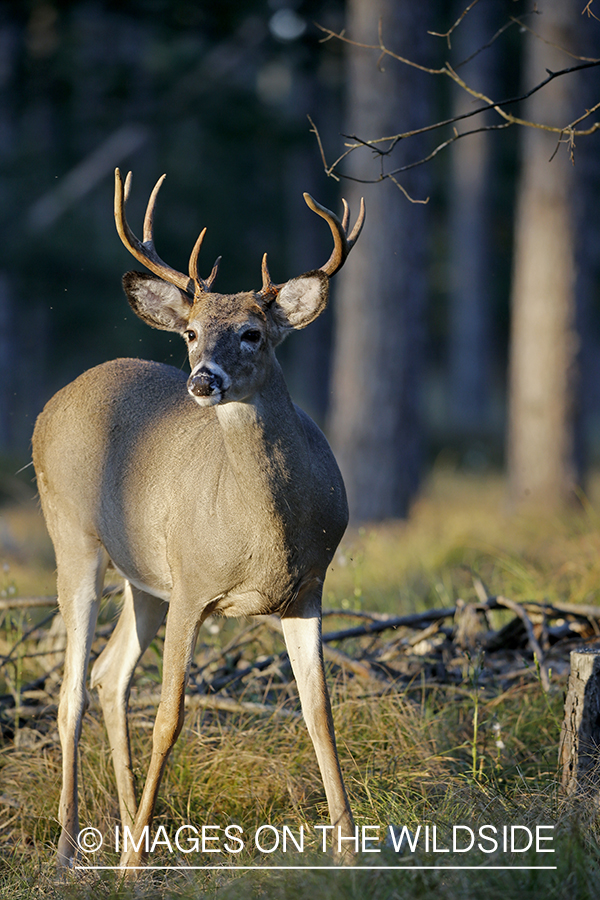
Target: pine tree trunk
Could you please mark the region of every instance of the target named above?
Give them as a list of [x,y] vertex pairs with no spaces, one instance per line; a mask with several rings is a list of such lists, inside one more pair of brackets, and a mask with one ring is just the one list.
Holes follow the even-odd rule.
[[[423,313],[426,291],[425,237],[428,207],[409,203],[394,184],[387,181],[371,185],[346,182],[341,185],[355,216],[363,194],[367,204],[367,218],[364,230],[336,284],[336,297],[330,435],[346,483],[353,520],[372,520],[405,516],[418,485],[421,460],[421,431],[419,399],[423,360]],[[348,46],[348,104],[346,133],[364,138],[381,137],[414,127],[416,120],[425,125],[430,77],[389,59],[379,68],[376,53]],[[352,40],[376,44],[378,24],[381,18],[384,37],[397,52],[418,60],[421,40],[426,39],[427,19],[422,4],[397,3],[392,0],[349,0],[346,32]],[[358,179],[377,179],[378,169],[370,150],[351,154],[344,171]],[[424,170],[416,169],[412,176],[398,179],[416,197],[423,199],[427,193]],[[407,150],[411,160],[419,157],[419,142],[410,140]],[[401,159],[395,154],[394,165]]]
[[[490,295],[490,227],[492,194],[490,133],[482,132],[454,143],[451,152],[451,177],[449,195],[449,247],[448,392],[451,431],[463,437],[472,438],[488,431],[491,425],[491,392],[492,356],[491,349],[492,307]],[[493,5],[487,2],[473,9],[456,30],[452,45],[458,60],[466,59],[476,49],[484,45],[494,30]],[[493,45],[484,52],[475,55],[461,75],[474,87],[489,96],[497,96],[498,92],[492,85],[496,51]],[[470,112],[473,108],[473,100],[464,90],[454,85],[453,114],[458,115]],[[457,19],[465,8],[463,0],[458,0],[453,7],[453,20]],[[477,127],[490,124],[493,120],[490,113],[478,120]],[[474,127],[474,122],[467,120],[459,129],[465,132]]]
[[10,280],[6,272],[0,271],[0,453],[7,453],[13,449],[13,437],[11,423],[13,408],[14,380],[13,376],[16,358],[13,319],[13,298]]
[[[559,135],[532,128],[522,129],[522,167],[516,215],[509,378],[509,426],[507,451],[510,499],[517,504],[525,502],[551,509],[562,506],[573,494],[580,478],[575,462],[574,431],[578,339],[575,328],[575,285],[573,201],[573,168],[566,145],[562,144],[553,158]],[[554,71],[572,64],[572,60],[553,45],[573,48],[571,31],[582,12],[572,0],[544,4],[536,25],[545,42],[529,34],[526,39],[525,85],[529,87],[545,79],[546,70]],[[524,118],[561,126],[573,119],[575,82],[574,76],[558,78],[527,101]]]

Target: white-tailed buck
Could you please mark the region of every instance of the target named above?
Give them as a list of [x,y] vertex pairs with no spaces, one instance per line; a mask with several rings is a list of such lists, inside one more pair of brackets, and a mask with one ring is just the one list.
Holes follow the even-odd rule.
[[[199,628],[208,615],[238,616],[279,614],[308,729],[317,755],[332,823],[351,836],[355,832],[337,754],[321,644],[321,598],[324,575],[347,524],[347,506],[342,478],[326,440],[313,421],[292,403],[273,349],[291,330],[306,327],[326,306],[329,278],[339,270],[363,227],[364,205],[350,235],[346,203],[342,221],[305,194],[308,207],[328,221],[335,247],[326,265],[277,286],[271,281],[264,256],[261,289],[226,296],[212,291],[219,260],[206,280],[199,277],[197,264],[204,230],[191,253],[188,276],[170,268],[157,256],[152,237],[154,206],[162,177],[152,192],[145,217],[142,243],[131,232],[124,215],[131,177],[123,184],[118,169],[115,174],[115,215],[118,232],[128,251],[154,274],[128,272],[122,282],[133,310],[151,326],[181,334],[187,344],[191,369],[189,377],[173,367],[137,359],[118,359],[89,370],[54,396],[38,418],[33,438],[33,454],[42,506],[56,554],[59,603],[68,637],[58,719],[63,758],[63,779],[60,808],[59,864],[73,864],[78,835],[77,746],[87,701],[86,675],[105,571],[109,560],[126,580],[123,609],[111,639],[92,667],[91,684],[98,689],[114,762],[122,823],[130,826],[135,842],[151,822],[164,766],[183,724],[185,686]],[[128,697],[134,669],[166,616],[162,691],[154,728],[151,759],[139,807],[136,802],[127,721]],[[122,866],[139,865],[143,853],[141,848],[123,853]]]

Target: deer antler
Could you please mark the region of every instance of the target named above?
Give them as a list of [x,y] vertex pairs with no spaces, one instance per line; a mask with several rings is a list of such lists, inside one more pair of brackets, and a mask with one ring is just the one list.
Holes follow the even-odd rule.
[[208,278],[204,280],[198,274],[198,257],[207,228],[202,230],[192,251],[189,262],[189,276],[172,268],[162,261],[155,250],[153,238],[153,223],[156,198],[166,176],[161,176],[155,186],[149,199],[144,219],[142,243],[133,233],[126,220],[125,209],[131,188],[132,172],[128,173],[124,185],[118,167],[115,171],[115,189],[114,212],[117,231],[124,245],[134,257],[157,276],[189,293],[209,293],[217,274],[221,256],[217,259]]
[[[328,261],[319,270],[331,277],[340,270],[361,232],[365,219],[365,208],[364,199],[361,197],[359,215],[351,232],[348,236],[348,229],[350,213],[346,200],[342,199],[344,210],[341,222],[337,215],[314,200],[311,195],[305,192],[303,196],[310,209],[326,220],[331,230],[334,241],[334,248]],[[282,285],[276,285],[271,280],[267,265],[267,256],[265,252],[262,262],[262,278],[263,282],[260,295],[275,294]]]

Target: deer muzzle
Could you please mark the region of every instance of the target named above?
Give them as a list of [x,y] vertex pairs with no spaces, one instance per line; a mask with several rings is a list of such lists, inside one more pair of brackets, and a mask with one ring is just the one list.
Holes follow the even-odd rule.
[[187,384],[188,390],[195,398],[206,399],[222,394],[224,389],[223,378],[219,373],[212,371],[208,367],[204,366],[192,372]]

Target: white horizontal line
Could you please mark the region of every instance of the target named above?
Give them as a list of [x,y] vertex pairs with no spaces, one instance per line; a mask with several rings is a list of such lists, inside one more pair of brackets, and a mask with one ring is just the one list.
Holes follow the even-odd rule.
[[209,865],[201,866],[155,866],[151,865],[143,866],[87,866],[75,865],[76,870],[168,870],[178,871],[201,870],[237,870],[280,871],[293,870],[297,871],[310,870],[322,870],[326,871],[343,870],[350,871],[365,870],[369,871],[376,870],[380,871],[411,870],[519,870],[525,871],[542,870],[556,870],[558,866],[496,866],[492,865],[466,866],[439,865],[421,866],[410,865],[388,866],[260,866]]

